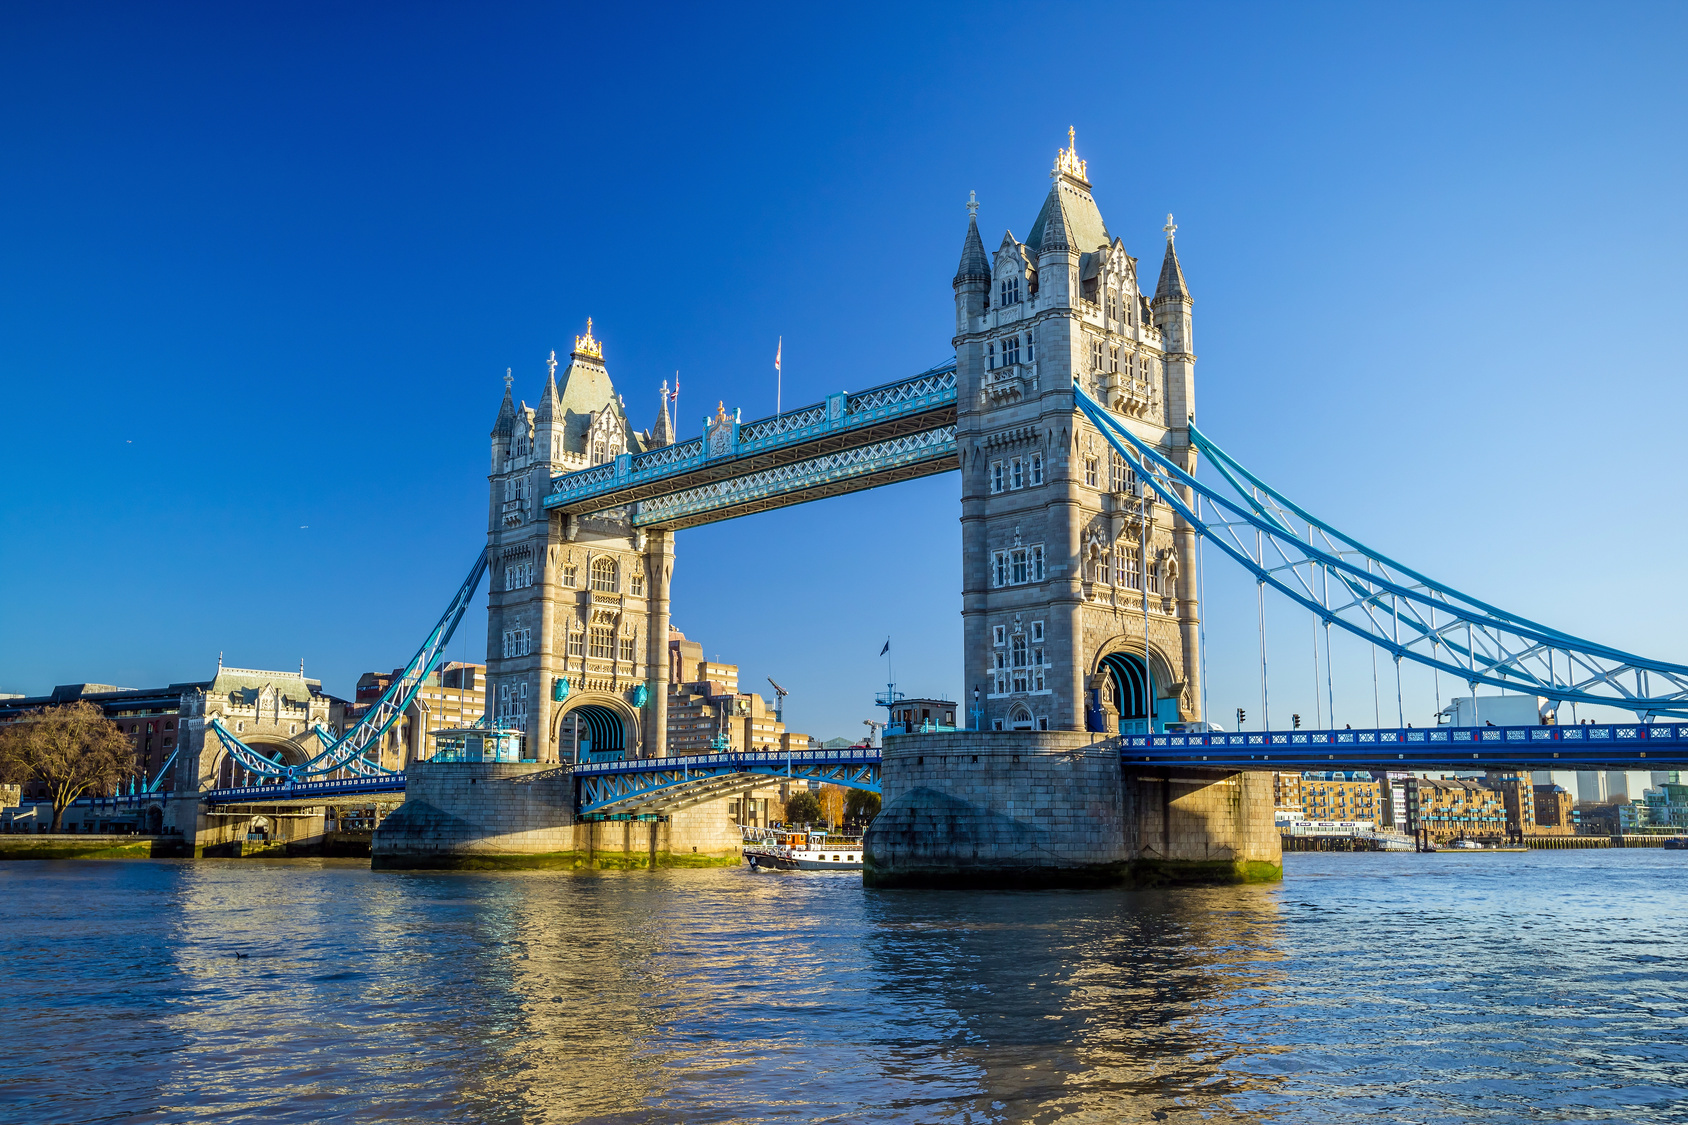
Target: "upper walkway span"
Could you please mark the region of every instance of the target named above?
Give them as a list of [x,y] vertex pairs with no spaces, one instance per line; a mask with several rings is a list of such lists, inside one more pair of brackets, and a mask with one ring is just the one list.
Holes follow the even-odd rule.
[[957,413],[956,366],[953,360],[915,376],[857,393],[837,393],[819,403],[742,424],[720,411],[702,436],[640,454],[622,454],[611,462],[553,478],[543,508],[574,516],[630,506],[635,527],[676,530],[958,469],[955,429]]

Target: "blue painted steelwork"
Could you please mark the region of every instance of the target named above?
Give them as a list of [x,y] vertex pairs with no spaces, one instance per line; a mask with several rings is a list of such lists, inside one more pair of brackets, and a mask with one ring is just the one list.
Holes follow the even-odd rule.
[[344,769],[373,776],[400,776],[383,770],[364,756],[366,750],[379,745],[379,739],[402,714],[445,653],[448,642],[467,609],[487,568],[487,551],[483,548],[445,613],[402,672],[362,718],[337,739],[326,728],[314,727],[312,731],[326,747],[306,762],[291,766],[263,755],[237,738],[219,719],[213,719],[209,725],[232,756],[250,773],[297,783]]
[[553,478],[544,508],[575,516],[632,505],[635,526],[678,529],[957,468],[955,437],[956,381],[954,360],[913,377],[854,394],[836,393],[823,402],[745,424],[721,415],[709,422],[705,436]]
[[1566,726],[1385,728],[1365,730],[1184,733],[1118,736],[1114,739],[1126,764],[1184,765],[1227,769],[1287,771],[1347,769],[1392,770],[1662,770],[1688,767],[1688,724],[1635,724]]
[[404,774],[389,772],[379,776],[305,781],[292,781],[276,784],[207,790],[199,794],[201,801],[210,804],[297,802],[303,799],[311,800],[372,794],[403,792],[406,779]]
[[1311,515],[1246,470],[1190,425],[1191,445],[1208,456],[1228,487],[1211,487],[1163,455],[1076,385],[1073,392],[1080,408],[1165,503],[1251,574],[1317,615],[1392,654],[1450,673],[1475,688],[1480,684],[1545,697],[1554,701],[1619,707],[1645,719],[1657,716],[1688,717],[1688,667],[1644,658],[1564,633],[1495,607],[1431,579],[1371,549]]
[[795,752],[726,753],[630,760],[622,762],[575,766],[577,810],[582,814],[667,813],[768,785],[770,777],[810,780],[879,792],[881,751],[873,748],[859,747],[839,750]]

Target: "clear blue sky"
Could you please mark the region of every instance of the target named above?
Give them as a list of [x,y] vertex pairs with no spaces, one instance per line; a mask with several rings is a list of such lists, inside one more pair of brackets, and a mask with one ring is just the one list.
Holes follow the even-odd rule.
[[[682,434],[719,400],[757,417],[773,407],[773,342],[784,335],[787,404],[903,376],[947,357],[967,192],[977,190],[987,242],[1029,228],[1070,124],[1111,229],[1152,264],[1171,210],[1195,307],[1200,422],[1248,465],[1363,539],[1481,597],[1609,643],[1688,662],[1684,520],[1685,22],[1681,5],[779,5],[756,9],[533,5],[11,5],[0,16],[0,396],[6,423],[0,449],[0,690],[34,693],[82,679],[140,686],[208,676],[216,664],[306,668],[335,693],[408,657],[464,573],[485,529],[487,442],[508,366],[532,402],[550,349],[564,349],[592,315],[634,419],[649,424],[660,381],[682,371]],[[947,476],[681,534],[674,621],[758,685],[769,674],[791,688],[790,723],[819,737],[859,733],[885,666],[874,657],[888,633],[906,689],[960,691],[957,478]],[[1209,559],[1210,708],[1218,719],[1259,701],[1253,586]],[[1312,712],[1309,621],[1273,609],[1273,713]],[[1371,716],[1370,657],[1339,647],[1338,720]],[[476,611],[452,654],[482,655],[485,611]],[[1408,718],[1428,720],[1432,685],[1409,682]]]

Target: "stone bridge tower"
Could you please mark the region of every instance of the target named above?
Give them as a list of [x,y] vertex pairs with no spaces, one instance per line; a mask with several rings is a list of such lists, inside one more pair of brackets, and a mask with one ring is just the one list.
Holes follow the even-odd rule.
[[1193,531],[1153,494],[1075,407],[1075,382],[1120,417],[1135,433],[1179,463],[1193,468],[1187,429],[1194,407],[1191,302],[1173,244],[1169,215],[1164,262],[1153,296],[1142,289],[1136,261],[1107,230],[1072,140],[1057,156],[1048,195],[1024,242],[1006,231],[993,254],[984,251],[974,203],[955,280],[958,429],[962,477],[963,579],[966,692],[978,691],[981,728],[988,730],[1141,731],[1201,719]]
[[551,478],[673,442],[666,401],[651,431],[634,431],[605,368],[603,345],[593,337],[589,321],[559,382],[554,352],[537,408],[514,403],[508,383],[491,437],[487,714],[493,722],[525,732],[524,757],[542,762],[568,760],[589,749],[595,758],[661,755],[666,727],[668,595],[673,563],[672,533],[635,530],[628,511],[617,510],[577,519],[547,513],[542,506]]

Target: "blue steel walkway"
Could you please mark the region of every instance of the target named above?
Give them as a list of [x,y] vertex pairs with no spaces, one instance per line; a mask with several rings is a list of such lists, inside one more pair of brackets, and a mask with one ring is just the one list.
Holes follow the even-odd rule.
[[676,530],[957,469],[959,463],[955,434],[957,411],[955,364],[953,360],[915,376],[852,394],[838,392],[825,401],[741,425],[723,413],[709,423],[703,436],[553,478],[543,508],[574,517],[631,505],[634,526]]

